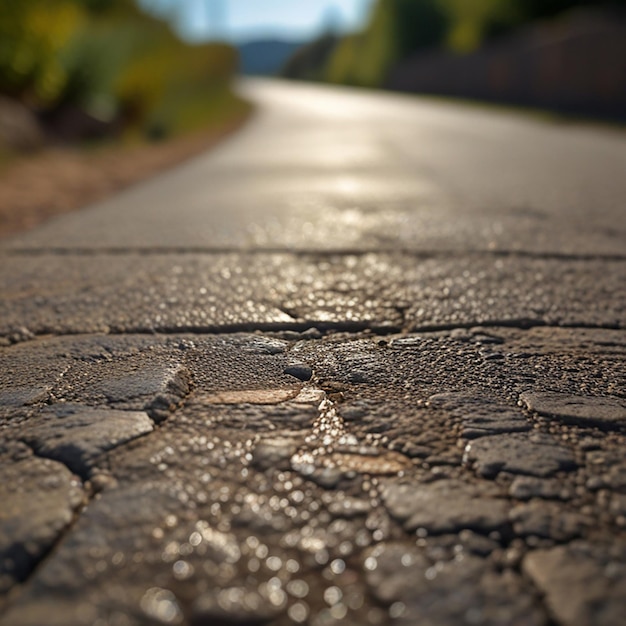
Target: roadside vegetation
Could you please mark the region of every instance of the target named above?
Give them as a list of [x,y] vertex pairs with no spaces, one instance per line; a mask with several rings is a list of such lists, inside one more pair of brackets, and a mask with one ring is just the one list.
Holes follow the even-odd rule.
[[30,226],[51,214],[80,207],[205,148],[246,117],[250,106],[234,94],[230,84],[238,63],[237,51],[224,43],[192,45],[181,40],[167,23],[142,11],[135,0],[0,0],[0,236]]
[[298,51],[286,66],[284,72],[287,77],[359,86],[376,87],[383,85],[389,73],[398,63],[420,51],[432,49],[446,50],[460,55],[473,52],[488,42],[512,32],[523,25],[541,19],[550,18],[579,7],[626,7],[626,0],[488,0],[378,0],[374,5],[368,24],[362,32],[341,37],[328,34]]
[[224,44],[190,45],[180,40],[165,23],[141,11],[132,0],[21,0],[0,2],[0,93],[20,103],[35,113],[45,130],[64,139],[80,139],[84,136],[135,135],[158,138],[200,128],[237,108],[236,100],[229,90],[229,81],[238,64],[235,50]]

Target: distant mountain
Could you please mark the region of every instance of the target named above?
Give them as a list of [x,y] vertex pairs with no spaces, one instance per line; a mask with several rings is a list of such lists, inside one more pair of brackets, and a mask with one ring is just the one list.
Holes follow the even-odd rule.
[[260,40],[245,43],[238,46],[239,54],[239,69],[242,74],[253,75],[275,75],[279,73],[287,61],[293,54],[297,50],[305,43],[303,42],[293,42],[278,40]]

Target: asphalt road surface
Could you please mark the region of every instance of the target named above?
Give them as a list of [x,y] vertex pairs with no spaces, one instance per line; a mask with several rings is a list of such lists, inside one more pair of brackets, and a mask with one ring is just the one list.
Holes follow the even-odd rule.
[[157,178],[76,214],[64,216],[0,245],[0,620],[2,626],[96,626],[252,624],[456,625],[621,626],[626,612],[626,210],[626,134],[621,130],[415,97],[252,80],[240,88],[259,105],[252,122],[219,148]]

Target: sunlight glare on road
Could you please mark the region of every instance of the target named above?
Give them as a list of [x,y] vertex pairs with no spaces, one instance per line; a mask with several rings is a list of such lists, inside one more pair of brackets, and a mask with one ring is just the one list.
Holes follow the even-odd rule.
[[339,192],[343,194],[350,195],[358,192],[361,186],[361,182],[355,178],[347,177],[341,177],[335,181],[336,189]]

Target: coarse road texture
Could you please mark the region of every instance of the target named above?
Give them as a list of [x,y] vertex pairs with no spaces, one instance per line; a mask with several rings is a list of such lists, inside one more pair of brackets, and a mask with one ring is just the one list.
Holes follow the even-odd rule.
[[78,214],[66,216],[0,245],[0,625],[5,626],[273,625],[568,626],[622,626],[626,612],[626,219],[626,139],[623,131],[552,122],[515,114],[395,95],[250,81],[241,87],[259,106],[255,119],[239,134],[207,155]]

